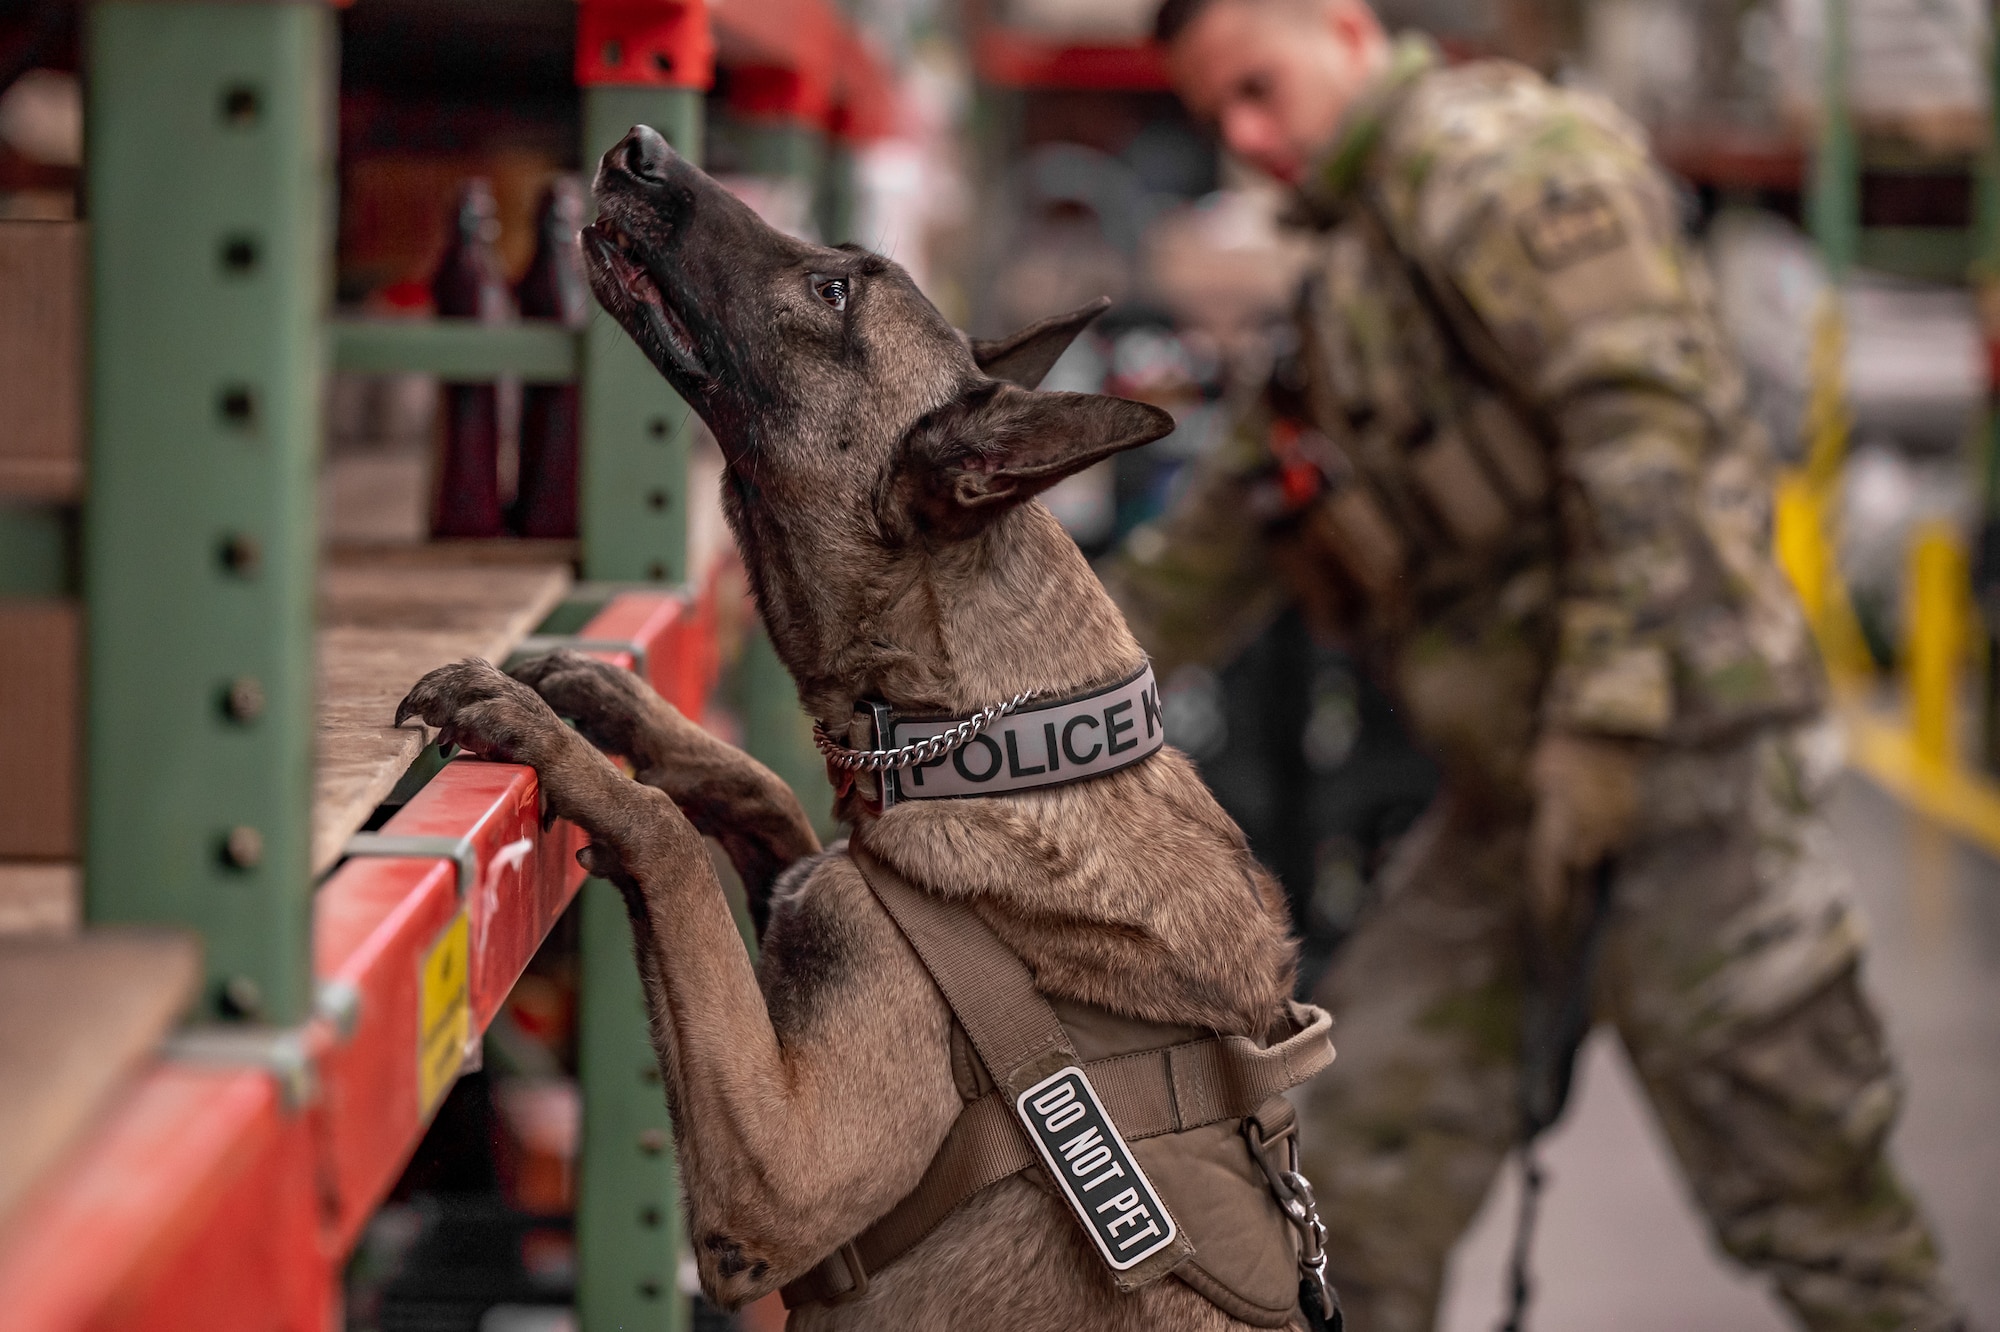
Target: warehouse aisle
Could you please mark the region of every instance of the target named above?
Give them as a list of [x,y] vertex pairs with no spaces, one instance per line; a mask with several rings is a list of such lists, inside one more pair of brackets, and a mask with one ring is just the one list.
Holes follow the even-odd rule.
[[[2000,860],[1957,841],[1852,775],[1834,802],[1835,826],[1872,939],[1868,979],[1884,1012],[1909,1090],[1894,1154],[1919,1190],[1946,1249],[1947,1270],[1981,1326],[2000,1327]],[[1760,1282],[1723,1263],[1711,1247],[1619,1046],[1600,1031],[1585,1051],[1577,1102],[1545,1151],[1551,1177],[1536,1254],[1537,1300],[1529,1323],[1536,1332],[1778,1332],[1790,1323]],[[1455,1257],[1441,1328],[1444,1332],[1493,1332],[1499,1323],[1518,1181],[1511,1165]]]

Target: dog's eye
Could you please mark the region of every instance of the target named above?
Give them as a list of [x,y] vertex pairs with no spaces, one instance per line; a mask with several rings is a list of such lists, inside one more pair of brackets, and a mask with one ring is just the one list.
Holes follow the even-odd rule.
[[849,281],[843,277],[814,277],[813,282],[813,291],[823,302],[836,311],[845,311],[849,293]]

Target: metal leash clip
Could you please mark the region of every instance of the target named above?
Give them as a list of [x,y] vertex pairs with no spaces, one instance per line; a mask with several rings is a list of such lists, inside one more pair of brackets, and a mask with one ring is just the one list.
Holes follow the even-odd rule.
[[1299,1268],[1303,1284],[1311,1288],[1319,1301],[1321,1315],[1332,1329],[1341,1327],[1340,1305],[1328,1280],[1326,1245],[1328,1231],[1318,1212],[1315,1193],[1309,1180],[1301,1173],[1297,1127],[1292,1123],[1276,1136],[1285,1140],[1286,1168],[1280,1171],[1270,1162],[1266,1150],[1273,1140],[1266,1140],[1254,1117],[1243,1125],[1255,1159],[1267,1177],[1273,1197],[1298,1234],[1300,1243]]
[[1291,1168],[1282,1173],[1283,1182],[1292,1190],[1292,1197],[1279,1196],[1279,1203],[1301,1236],[1300,1272],[1302,1276],[1310,1280],[1318,1296],[1323,1316],[1329,1320],[1335,1319],[1338,1306],[1327,1278],[1326,1227],[1318,1213],[1315,1196],[1310,1182],[1297,1169],[1297,1148],[1295,1138],[1290,1146]]

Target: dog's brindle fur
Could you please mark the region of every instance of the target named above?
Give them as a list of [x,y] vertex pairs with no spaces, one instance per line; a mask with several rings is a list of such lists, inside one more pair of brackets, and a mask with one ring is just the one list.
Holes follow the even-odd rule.
[[[1034,383],[1094,309],[999,344],[967,344],[893,263],[855,248],[824,249],[780,235],[641,127],[603,159],[596,184],[601,220],[584,237],[595,293],[712,428],[726,455],[725,506],[771,636],[812,715],[842,733],[857,697],[962,714],[1029,688],[1058,696],[1106,684],[1140,665],[1141,651],[1071,540],[1032,495],[1067,473],[1171,428],[1164,412],[1115,398],[1030,391],[995,374]],[[521,683],[478,661],[428,674],[401,705],[474,753],[536,767],[549,813],[574,820],[592,839],[583,862],[624,891],[676,1133],[694,1249],[709,1297],[734,1307],[794,1278],[889,1209],[915,1185],[961,1107],[948,1059],[949,1009],[841,847],[822,852],[795,796],[763,766],[700,730],[629,675],[567,653],[523,667]],[[1183,755],[1169,748],[1130,769],[1081,784],[999,797],[903,803],[878,818],[851,792],[837,806],[875,853],[929,890],[964,898],[1030,966],[1042,991],[1154,1021],[1262,1036],[1291,990],[1293,957],[1282,899]],[[982,1192],[850,1303],[801,1309],[795,1328],[1213,1329],[1238,1325],[1172,1279],[1122,1297],[1061,1202],[1027,1176]],[[700,840],[718,837],[769,921],[754,971]],[[639,778],[627,781],[599,750],[627,757]]]

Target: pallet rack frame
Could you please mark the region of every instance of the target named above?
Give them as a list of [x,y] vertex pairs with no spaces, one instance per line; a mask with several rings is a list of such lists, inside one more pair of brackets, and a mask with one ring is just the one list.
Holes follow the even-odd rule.
[[[89,12],[92,368],[84,570],[90,628],[87,919],[179,925],[204,939],[208,978],[197,1019],[17,1209],[0,1236],[0,1290],[20,1328],[324,1328],[338,1305],[341,1261],[415,1146],[439,1098],[557,915],[583,892],[582,1070],[586,1114],[579,1208],[579,1303],[584,1329],[684,1327],[674,1159],[621,902],[574,866],[575,829],[540,827],[533,771],[461,759],[444,768],[316,889],[310,875],[317,408],[327,367],[580,382],[583,401],[582,565],[587,584],[565,617],[598,654],[643,671],[685,711],[703,712],[716,677],[715,605],[673,590],[685,578],[687,410],[609,320],[578,334],[552,328],[328,321],[335,24],[322,0],[95,0]],[[580,0],[577,57],[586,164],[640,120],[696,156],[716,45],[755,48],[762,69],[814,71],[826,94],[775,109],[848,141],[887,129],[885,76],[827,0]]]
[[[586,1329],[684,1327],[685,1303],[678,1293],[679,1207],[667,1112],[652,1055],[643,992],[633,960],[624,906],[612,884],[598,879],[585,885],[580,939],[579,1074],[586,1110],[577,1183],[578,1311]],[[687,573],[666,563],[686,564],[686,485],[691,413],[614,321],[593,318],[584,334],[579,365],[584,433],[579,496],[584,572],[590,578],[665,581]],[[579,12],[576,71],[583,98],[581,161],[587,170],[636,123],[651,123],[683,154],[700,161],[703,92],[713,79],[713,41],[700,6],[661,7],[586,0]]]
[[90,490],[85,512],[84,569],[89,634],[85,906],[89,920],[185,924],[205,940],[208,1013],[294,1025],[309,1010],[309,818],[312,764],[314,511],[331,164],[331,11],[314,4],[152,4],[110,0],[87,12],[91,68],[87,186],[91,203]]
[[1054,39],[996,22],[991,15],[991,0],[971,0],[968,11],[973,32],[973,61],[981,81],[993,87],[1017,90],[1124,91],[1169,91],[1172,86],[1162,51],[1148,40],[1135,43],[1074,42]]

